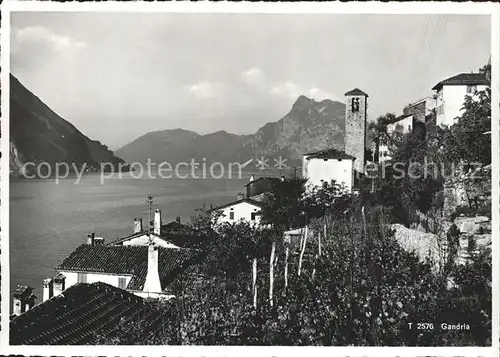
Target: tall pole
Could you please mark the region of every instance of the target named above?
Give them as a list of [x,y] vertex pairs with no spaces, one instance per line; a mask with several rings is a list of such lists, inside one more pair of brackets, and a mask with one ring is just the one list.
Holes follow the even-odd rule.
[[146,198],[148,206],[149,213],[148,228],[148,235],[149,241],[151,244],[151,236],[150,232],[151,228],[151,212],[153,201],[153,197],[151,194],[146,197]]

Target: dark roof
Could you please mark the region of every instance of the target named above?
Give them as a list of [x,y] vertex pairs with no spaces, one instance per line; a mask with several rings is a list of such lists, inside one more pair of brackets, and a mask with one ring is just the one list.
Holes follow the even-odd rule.
[[10,343],[14,345],[57,345],[84,344],[88,343],[97,335],[106,336],[116,329],[119,321],[123,318],[128,320],[138,316],[147,304],[146,300],[126,291],[101,282],[91,284],[79,283],[68,288],[63,293],[35,306],[24,313],[13,318],[10,323]]
[[208,211],[211,212],[215,211],[231,206],[242,203],[248,203],[262,208],[266,205],[263,203],[252,199],[246,198],[243,199],[235,201],[219,206],[213,208]]
[[455,76],[451,77],[436,84],[432,89],[437,90],[441,89],[445,85],[488,85],[489,83],[485,73],[462,73]]
[[273,184],[271,183],[276,183],[281,182],[281,178],[273,177],[260,177],[251,181],[246,184],[245,183],[245,187],[249,185],[257,182],[262,180],[267,181],[267,182]]
[[383,122],[384,125],[388,125],[391,124],[396,123],[404,119],[413,115],[413,114],[405,114],[398,116],[391,120],[387,120]]
[[354,160],[356,158],[342,151],[336,149],[330,148],[331,149],[320,150],[322,151],[313,152],[305,154],[307,160],[312,159],[350,159]]
[[[150,232],[151,236],[156,237],[182,248],[190,248],[194,247],[204,239],[207,236],[189,226],[176,221],[173,221],[169,223],[161,226],[160,235]],[[137,237],[148,234],[148,230],[144,230],[121,238],[118,238],[108,243],[108,245],[116,245]]]
[[[130,290],[142,290],[146,279],[148,262],[148,246],[94,245],[83,244],[74,250],[56,269],[63,271],[94,272],[120,275],[131,275],[132,277],[127,287]],[[196,258],[197,254],[194,251],[186,249],[174,249],[158,247],[158,270],[163,291],[170,281]]]
[[345,93],[345,96],[364,96],[368,97],[368,94],[367,94],[361,90],[357,88],[354,89]]
[[18,285],[16,289],[13,293],[13,296],[19,298],[26,297],[32,295],[33,288],[32,288],[28,286],[24,286]]
[[195,247],[204,240],[209,238],[205,234],[189,226],[176,221],[171,222],[162,226],[160,232],[161,238],[166,240],[180,247],[185,248],[190,248]]

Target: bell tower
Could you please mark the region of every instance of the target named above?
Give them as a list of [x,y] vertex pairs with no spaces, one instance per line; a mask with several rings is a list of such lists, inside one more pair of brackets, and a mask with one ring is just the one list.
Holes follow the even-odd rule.
[[357,88],[345,93],[345,102],[346,106],[345,115],[345,125],[344,144],[346,153],[355,157],[354,168],[357,172],[364,173],[365,159],[366,124],[367,118],[367,101],[368,95],[364,92]]

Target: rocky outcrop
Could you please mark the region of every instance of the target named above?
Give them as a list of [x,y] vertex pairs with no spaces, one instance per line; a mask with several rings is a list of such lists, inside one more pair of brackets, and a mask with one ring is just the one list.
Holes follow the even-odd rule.
[[466,208],[475,209],[491,206],[491,189],[492,185],[491,176],[491,165],[480,167],[466,171],[462,169],[455,171],[453,176],[447,179],[444,185],[444,204],[443,213],[445,218],[453,218],[452,216],[456,214],[457,210]]
[[406,251],[413,252],[417,255],[422,262],[426,261],[428,258],[432,263],[437,270],[444,262],[446,257],[446,247],[443,246],[443,243],[439,236],[431,233],[427,233],[417,230],[408,228],[400,224],[394,224],[390,226],[394,231],[394,237],[398,242]]
[[485,253],[491,256],[492,242],[492,223],[491,218],[484,216],[478,216],[468,217],[463,215],[463,216],[458,217],[453,221],[459,230],[459,246],[456,263],[461,264],[466,264],[473,256]]

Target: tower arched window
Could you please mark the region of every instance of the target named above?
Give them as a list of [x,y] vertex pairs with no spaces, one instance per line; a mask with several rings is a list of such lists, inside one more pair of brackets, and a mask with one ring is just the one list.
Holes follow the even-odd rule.
[[358,112],[360,107],[359,98],[352,98],[351,104],[352,108],[352,112]]

